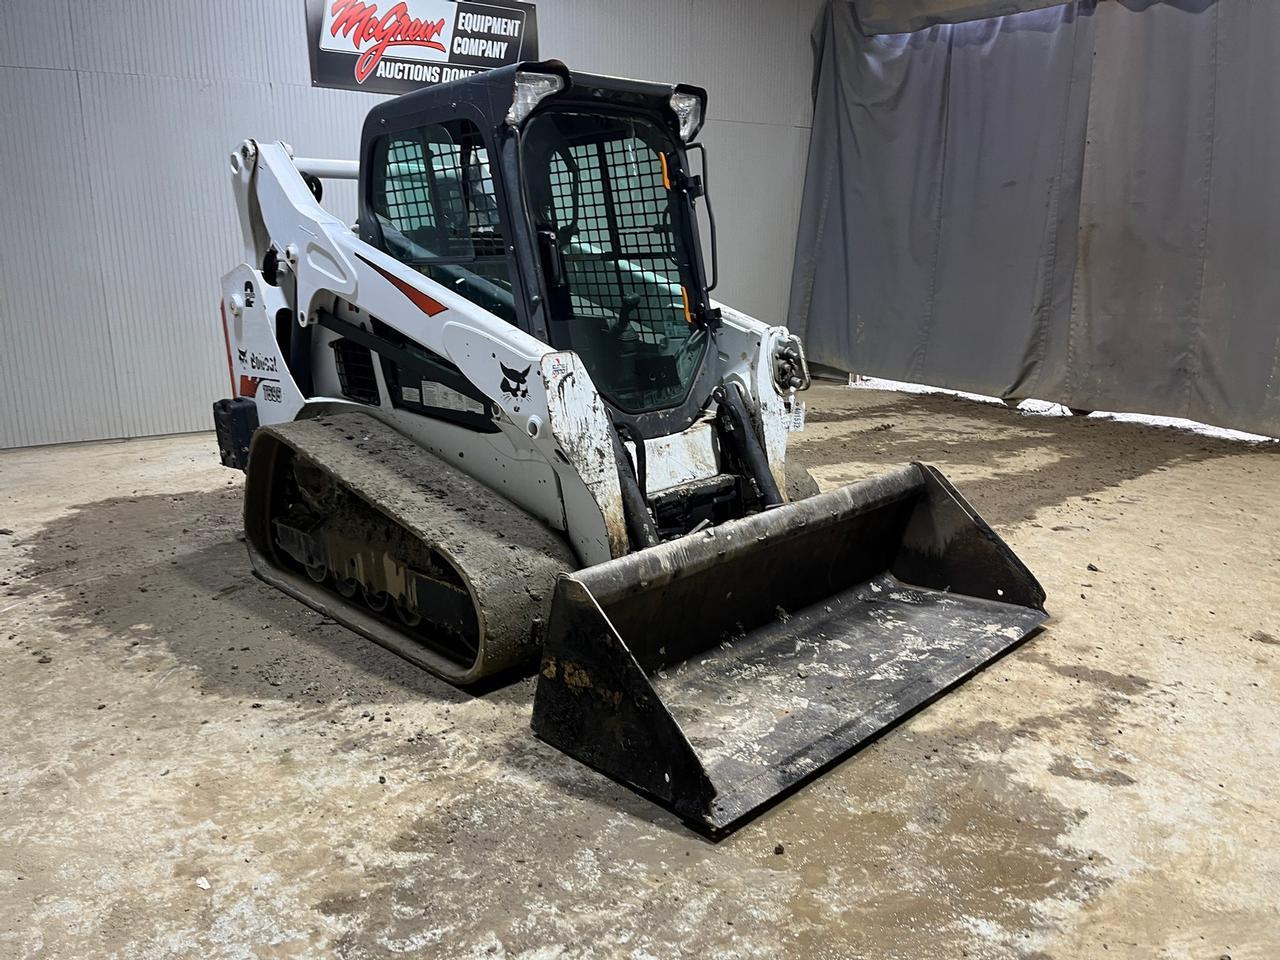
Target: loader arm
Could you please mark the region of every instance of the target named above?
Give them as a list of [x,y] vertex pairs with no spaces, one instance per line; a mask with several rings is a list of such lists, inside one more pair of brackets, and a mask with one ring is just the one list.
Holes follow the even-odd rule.
[[[261,374],[255,367],[270,367],[281,383],[280,394],[257,398],[258,423],[282,423],[356,403],[335,391],[305,397],[278,340],[281,326],[329,339],[337,322],[367,327],[372,316],[413,343],[447,361],[490,403],[497,435],[485,434],[483,440],[429,423],[432,434],[451,434],[452,446],[439,439],[432,445],[467,473],[467,456],[504,459],[508,470],[535,481],[510,495],[554,528],[565,531],[585,564],[623,554],[628,549],[616,463],[597,454],[611,449],[612,428],[588,374],[574,354],[553,349],[517,327],[367,243],[316,200],[284,144],[247,141],[234,155],[233,174],[241,220],[252,224],[245,236],[255,238],[247,261],[223,279],[233,379]],[[278,259],[274,285],[257,266],[274,251]],[[404,418],[387,421],[412,433],[416,424]],[[554,490],[556,496],[521,496],[539,488]],[[518,384],[504,370],[521,374]]]

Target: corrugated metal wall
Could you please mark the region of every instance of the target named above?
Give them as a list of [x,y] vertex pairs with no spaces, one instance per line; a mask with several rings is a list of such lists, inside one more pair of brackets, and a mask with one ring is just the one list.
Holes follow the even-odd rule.
[[[217,314],[218,278],[237,260],[238,244],[226,155],[244,137],[287,140],[302,155],[354,158],[363,116],[379,97],[363,93],[316,89],[310,86],[303,0],[6,0],[0,42],[0,170],[5,187],[0,192],[0,447],[209,429],[209,404],[227,391]],[[710,91],[710,117],[703,136],[712,158],[711,182],[719,222],[722,281],[716,296],[766,320],[784,320],[811,114],[809,33],[822,0],[543,0],[538,5],[541,53],[588,71],[699,83]],[[354,219],[354,184],[329,184],[325,204],[345,218]]]

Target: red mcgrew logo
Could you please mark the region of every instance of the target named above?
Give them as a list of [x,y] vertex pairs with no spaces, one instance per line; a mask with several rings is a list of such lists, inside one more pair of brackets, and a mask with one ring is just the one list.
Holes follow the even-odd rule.
[[377,4],[366,4],[358,0],[335,0],[330,11],[333,17],[330,33],[335,37],[341,34],[349,39],[358,50],[365,44],[373,44],[361,52],[356,62],[354,71],[357,82],[363,83],[373,72],[389,47],[405,45],[425,47],[447,54],[446,46],[437,39],[445,30],[445,20],[425,21],[411,17],[405,2],[396,3],[384,14],[379,16]]

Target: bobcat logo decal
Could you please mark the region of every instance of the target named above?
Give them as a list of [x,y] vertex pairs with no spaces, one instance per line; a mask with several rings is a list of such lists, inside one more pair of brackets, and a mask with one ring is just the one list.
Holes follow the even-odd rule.
[[500,386],[501,392],[514,399],[528,398],[529,393],[526,382],[531,369],[531,365],[520,371],[507,367],[499,361],[499,365],[503,375]]

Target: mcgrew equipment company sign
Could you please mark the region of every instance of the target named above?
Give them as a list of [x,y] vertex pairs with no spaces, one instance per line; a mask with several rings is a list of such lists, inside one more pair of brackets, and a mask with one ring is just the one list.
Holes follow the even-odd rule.
[[397,94],[523,60],[537,59],[537,30],[534,3],[509,0],[481,3],[464,0],[375,0],[307,0],[307,20],[313,85]]

